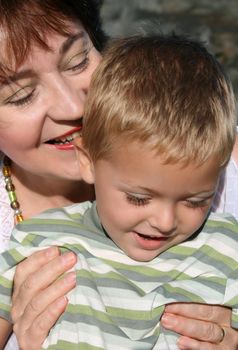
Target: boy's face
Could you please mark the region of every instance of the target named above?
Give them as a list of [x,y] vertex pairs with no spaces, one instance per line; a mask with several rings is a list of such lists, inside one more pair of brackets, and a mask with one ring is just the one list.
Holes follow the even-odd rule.
[[139,261],[149,261],[170,247],[185,240],[195,232],[203,223],[208,212],[215,190],[220,170],[214,160],[207,161],[203,166],[196,167],[194,163],[182,168],[180,164],[163,164],[161,156],[156,155],[155,152],[138,143],[134,143],[114,151],[110,160],[99,160],[92,166],[92,174],[95,187],[98,213],[103,226],[114,242],[130,257]]

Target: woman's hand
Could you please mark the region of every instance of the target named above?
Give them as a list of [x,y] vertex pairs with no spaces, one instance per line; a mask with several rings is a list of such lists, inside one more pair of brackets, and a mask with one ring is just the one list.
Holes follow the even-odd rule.
[[178,347],[182,350],[238,350],[238,332],[231,327],[231,310],[225,307],[200,304],[175,303],[166,306],[165,312],[161,321],[164,328],[174,331],[182,335],[178,341]]
[[37,252],[25,260],[17,266],[14,281],[13,305],[12,310],[13,329],[17,337],[20,348],[30,350],[38,350],[41,346],[48,334],[51,328],[65,309],[67,305],[67,298],[64,296],[76,285],[76,277],[74,272],[70,272],[64,275],[63,278],[57,278],[73,267],[76,262],[76,256],[71,252],[60,255],[58,248],[52,247],[49,249]]

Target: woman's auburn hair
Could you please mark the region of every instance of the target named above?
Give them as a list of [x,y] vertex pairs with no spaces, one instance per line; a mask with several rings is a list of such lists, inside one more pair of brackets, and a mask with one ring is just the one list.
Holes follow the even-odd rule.
[[201,164],[215,156],[221,167],[225,166],[229,160],[235,139],[236,131],[236,121],[235,100],[231,84],[218,61],[207,50],[202,44],[184,37],[173,35],[157,35],[144,37],[137,36],[129,38],[119,39],[110,44],[93,76],[84,115],[83,142],[93,160],[110,157],[111,151],[121,146],[125,151],[127,142],[139,142],[141,147],[150,146],[158,154],[162,155],[165,162],[180,162],[186,164],[191,161]]
[[106,41],[106,37],[101,27],[100,12],[100,8],[102,0],[33,0],[0,0],[0,18],[1,42],[2,54],[0,54],[0,78],[4,80],[10,73],[18,68],[24,61],[27,57],[31,49],[32,45],[36,44],[46,50],[50,50],[46,41],[46,37],[50,32],[62,35],[69,35],[68,29],[69,23],[73,21],[82,25],[89,35],[96,49],[101,51]]

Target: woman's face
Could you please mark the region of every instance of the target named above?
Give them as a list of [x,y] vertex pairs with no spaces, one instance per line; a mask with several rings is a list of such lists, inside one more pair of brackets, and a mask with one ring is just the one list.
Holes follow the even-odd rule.
[[67,37],[51,33],[46,40],[51,50],[47,51],[37,46],[33,46],[29,55],[25,61],[11,78],[12,83],[7,82],[0,85],[0,150],[10,157],[14,163],[26,171],[42,176],[57,177],[74,180],[82,178],[79,173],[72,140],[79,133],[84,109],[84,105],[88,90],[91,77],[100,60],[100,55],[94,47],[87,34],[81,26],[72,23],[70,27],[72,33]]

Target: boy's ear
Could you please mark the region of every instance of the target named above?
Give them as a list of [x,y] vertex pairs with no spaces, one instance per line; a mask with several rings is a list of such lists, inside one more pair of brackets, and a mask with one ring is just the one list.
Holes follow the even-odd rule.
[[80,172],[83,180],[87,183],[90,184],[94,184],[94,168],[93,163],[88,153],[83,147],[81,138],[77,138],[74,140],[74,144],[77,158]]

